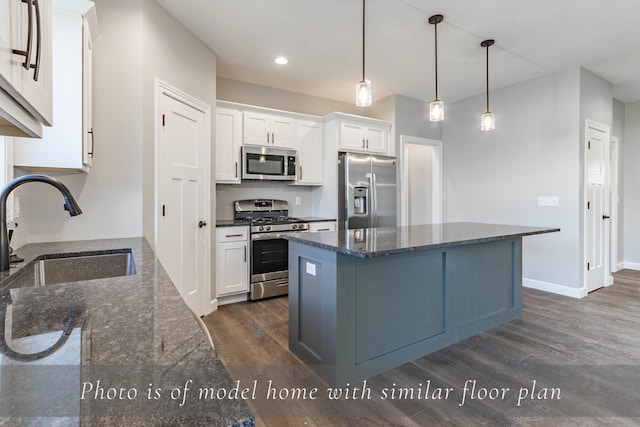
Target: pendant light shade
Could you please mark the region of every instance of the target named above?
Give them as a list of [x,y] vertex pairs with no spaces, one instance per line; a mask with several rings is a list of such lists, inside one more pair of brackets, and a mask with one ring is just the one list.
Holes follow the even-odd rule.
[[365,0],[363,0],[362,3],[362,80],[356,84],[356,106],[361,107],[366,107],[372,105],[372,85],[371,81],[365,79]]
[[434,25],[435,61],[435,99],[430,103],[429,110],[429,117],[430,121],[440,121],[444,120],[444,104],[438,97],[438,66],[437,43],[437,25],[443,21],[443,15],[434,15],[428,18],[428,23]]
[[372,105],[372,83],[368,80],[364,80],[357,83],[356,86],[356,106],[360,107],[364,107]]
[[495,130],[495,118],[494,113],[490,112],[489,105],[489,47],[493,45],[496,42],[492,39],[487,39],[489,40],[484,40],[481,44],[481,46],[486,48],[486,110],[481,119],[481,130],[486,131]]

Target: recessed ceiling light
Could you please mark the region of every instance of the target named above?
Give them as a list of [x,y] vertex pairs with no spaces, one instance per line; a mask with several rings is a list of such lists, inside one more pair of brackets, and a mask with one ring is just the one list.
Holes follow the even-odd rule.
[[288,59],[285,57],[281,56],[274,59],[275,64],[284,65],[288,63]]

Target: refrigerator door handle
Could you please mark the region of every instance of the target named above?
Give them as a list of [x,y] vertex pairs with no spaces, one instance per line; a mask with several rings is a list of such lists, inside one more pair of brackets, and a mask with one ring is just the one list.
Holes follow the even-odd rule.
[[371,224],[372,228],[376,228],[378,226],[377,215],[377,208],[378,210],[377,201],[377,193],[376,174],[371,172],[370,177],[371,211]]

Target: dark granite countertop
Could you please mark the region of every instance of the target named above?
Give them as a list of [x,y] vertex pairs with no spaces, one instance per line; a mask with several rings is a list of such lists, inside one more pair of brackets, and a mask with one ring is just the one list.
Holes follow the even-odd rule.
[[247,221],[239,220],[217,220],[216,223],[216,227],[222,227],[241,226],[249,226],[249,224]]
[[332,222],[338,220],[335,218],[328,218],[318,217],[314,217],[310,216],[312,217],[298,217],[298,218],[308,222]]
[[283,236],[288,240],[345,254],[363,258],[388,255],[413,251],[487,242],[512,238],[514,237],[556,232],[561,229],[491,224],[462,222],[452,223],[396,227],[371,228],[355,230],[327,231],[320,233],[299,233]]
[[[244,226],[248,226],[247,221],[239,220],[216,220],[216,227]],[[325,222],[336,221],[336,218],[311,217],[296,217],[302,220],[309,222]]]
[[[108,426],[113,425],[254,426],[253,417],[245,401],[238,399],[198,398],[200,388],[232,390],[234,383],[149,245],[143,238],[101,240],[35,244],[26,245],[16,252],[26,260],[21,266],[1,274],[0,335],[0,408],[0,425],[93,425]],[[111,251],[129,248],[133,256],[136,274],[127,276],[34,287],[22,279],[34,269],[35,259],[45,254],[90,254],[96,251]]]

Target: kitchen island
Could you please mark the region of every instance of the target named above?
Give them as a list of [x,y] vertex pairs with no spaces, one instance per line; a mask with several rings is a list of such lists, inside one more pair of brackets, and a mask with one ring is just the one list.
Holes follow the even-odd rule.
[[[56,425],[145,426],[150,425],[213,426],[254,426],[253,416],[244,399],[227,397],[235,384],[146,240],[142,238],[30,244],[16,250],[25,261],[7,272],[0,273],[0,425]],[[122,276],[88,280],[84,279],[101,275],[100,269],[121,261],[109,261],[107,266],[91,258],[111,255],[127,264]],[[50,272],[38,262],[49,257],[61,263]],[[74,282],[58,283],[54,273],[67,277],[77,277]],[[70,261],[77,256],[89,257],[86,265]],[[222,389],[227,396],[213,395]],[[42,280],[53,284],[37,285]]]
[[474,223],[446,223],[431,225],[375,228],[316,233],[299,233],[285,237],[289,240],[289,348],[331,385],[341,386],[365,379],[521,316],[522,312],[522,236],[561,231],[556,228],[546,228]]

